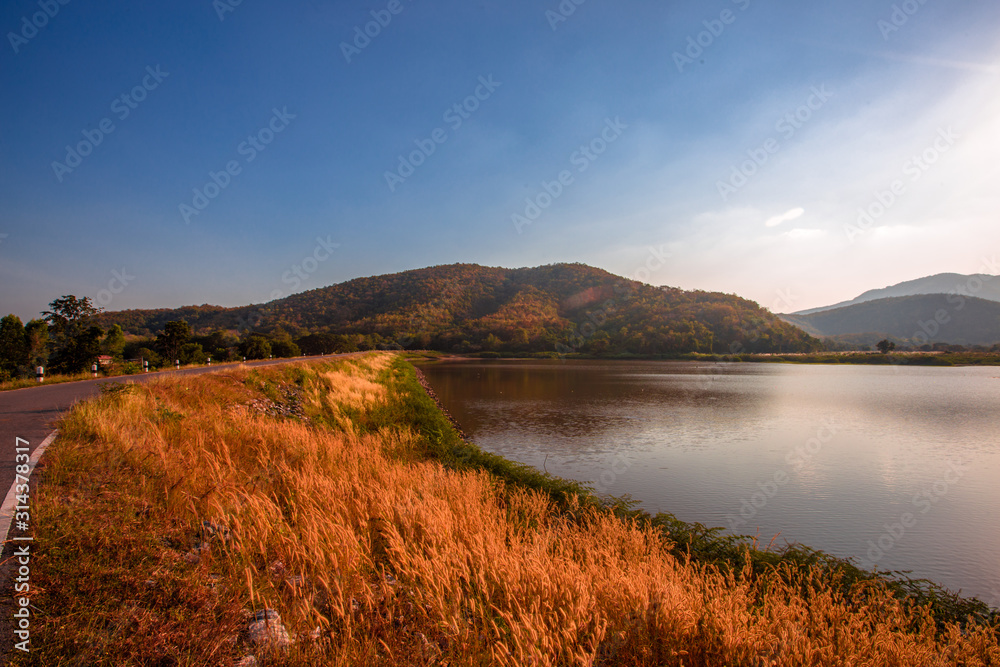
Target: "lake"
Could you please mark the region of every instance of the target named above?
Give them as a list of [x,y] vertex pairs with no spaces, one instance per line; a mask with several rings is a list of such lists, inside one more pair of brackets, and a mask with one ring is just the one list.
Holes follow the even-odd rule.
[[476,444],[490,452],[592,485],[598,492],[618,496],[628,493],[650,512],[667,511],[684,520],[758,536],[761,543],[797,542],[883,570],[909,570],[914,578],[927,578],[1000,607],[1000,432],[1000,367],[965,368],[632,361],[450,361],[419,365],[441,400]]

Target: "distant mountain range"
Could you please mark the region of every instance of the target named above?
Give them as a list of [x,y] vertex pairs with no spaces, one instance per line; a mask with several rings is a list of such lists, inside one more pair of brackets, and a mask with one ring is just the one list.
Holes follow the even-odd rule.
[[299,336],[322,333],[363,337],[363,344],[467,352],[580,352],[594,354],[671,354],[697,351],[730,354],[738,352],[794,352],[820,349],[820,342],[751,301],[733,295],[650,286],[581,264],[558,264],[531,268],[511,269],[455,264],[354,280],[293,295],[263,305],[232,308],[205,305],[171,309],[106,312],[100,318],[101,325],[119,324],[129,334],[153,336],[170,320],[186,320],[196,332],[206,333],[218,330],[254,331]]
[[1000,277],[983,274],[966,275],[945,273],[909,281],[884,288],[867,291],[855,299],[830,306],[778,316],[814,336],[824,338],[829,342],[858,346],[871,345],[884,338],[917,346],[936,343],[991,346],[1000,342]]
[[954,273],[943,273],[899,283],[885,288],[868,290],[854,299],[827,306],[794,312],[793,315],[807,315],[823,311],[836,309],[885,298],[932,294],[960,294],[1000,302],[1000,280],[992,280],[998,277],[982,274],[965,275]]

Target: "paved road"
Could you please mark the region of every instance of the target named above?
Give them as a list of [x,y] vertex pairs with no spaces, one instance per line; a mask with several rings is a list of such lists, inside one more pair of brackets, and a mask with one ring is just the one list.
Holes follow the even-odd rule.
[[[54,422],[76,402],[100,395],[99,386],[106,383],[128,381],[143,382],[158,378],[180,375],[193,375],[232,368],[240,364],[226,364],[127,376],[103,378],[92,380],[40,386],[0,392],[0,501],[7,492],[14,480],[15,450],[16,437],[27,440],[32,452],[54,428]],[[246,362],[246,366],[263,366],[307,360],[330,359],[331,355],[327,357],[310,357]]]

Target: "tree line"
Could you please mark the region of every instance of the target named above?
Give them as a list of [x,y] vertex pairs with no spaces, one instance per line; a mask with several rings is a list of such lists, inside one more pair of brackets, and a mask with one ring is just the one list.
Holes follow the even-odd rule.
[[306,354],[326,354],[372,349],[377,345],[366,338],[322,333],[301,336],[296,339],[280,328],[267,333],[248,331],[238,334],[222,329],[198,336],[185,320],[168,320],[154,336],[127,335],[117,323],[104,328],[98,324],[102,309],[94,306],[90,298],[67,295],[54,300],[42,316],[25,324],[13,313],[0,319],[0,381],[34,376],[38,367],[44,367],[46,374],[73,374],[87,370],[100,360],[101,372],[121,374],[141,372],[145,364],[152,369],[171,366],[178,362],[183,365],[256,359],[297,357]]

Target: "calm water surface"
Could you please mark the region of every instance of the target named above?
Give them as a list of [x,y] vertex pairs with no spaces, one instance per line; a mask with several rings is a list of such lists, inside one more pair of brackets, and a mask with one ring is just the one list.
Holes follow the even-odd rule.
[[474,442],[488,451],[589,484],[602,493],[634,496],[647,511],[669,511],[684,520],[725,527],[741,534],[758,534],[764,544],[771,540],[798,542],[881,569],[904,570],[1000,606],[1000,432],[1000,368],[945,368],[582,361],[470,361],[421,365],[431,385]]

